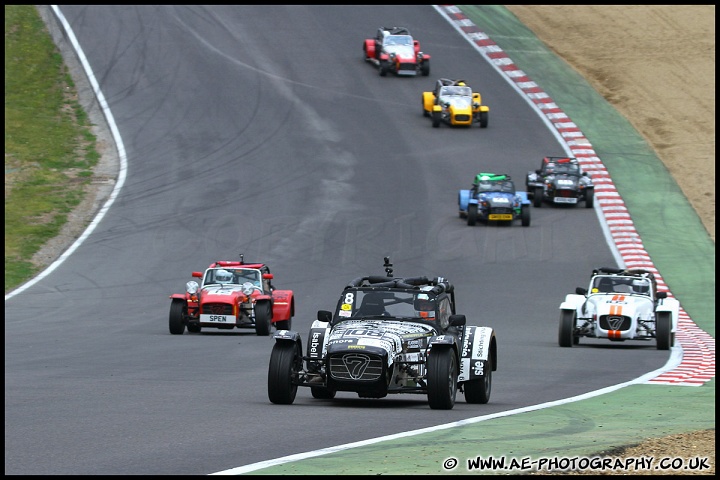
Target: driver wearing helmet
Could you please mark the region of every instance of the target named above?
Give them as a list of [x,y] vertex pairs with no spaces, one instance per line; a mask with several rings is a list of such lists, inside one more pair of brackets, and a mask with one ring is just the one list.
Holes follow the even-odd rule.
[[427,294],[418,294],[415,300],[414,305],[415,310],[418,311],[419,317],[430,319],[434,319],[435,315],[435,300],[430,298]]
[[232,273],[228,271],[223,269],[220,269],[215,272],[215,279],[217,283],[223,284],[227,284],[232,283],[232,279],[233,277]]
[[650,283],[646,280],[637,278],[632,281],[632,286],[634,293],[642,294],[645,295],[649,295],[650,289]]

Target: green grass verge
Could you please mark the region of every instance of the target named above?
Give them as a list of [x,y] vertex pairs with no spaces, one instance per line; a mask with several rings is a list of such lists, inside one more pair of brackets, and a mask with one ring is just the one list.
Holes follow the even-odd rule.
[[5,5],[5,292],[9,291],[30,279],[44,266],[32,263],[32,256],[49,240],[58,235],[69,214],[83,199],[84,187],[90,180],[99,157],[87,115],[77,100],[77,92],[61,56],[34,5]]

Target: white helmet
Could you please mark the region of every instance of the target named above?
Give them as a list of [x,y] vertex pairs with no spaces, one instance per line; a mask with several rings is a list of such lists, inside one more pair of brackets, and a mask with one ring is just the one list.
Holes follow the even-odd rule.
[[228,271],[223,269],[220,269],[215,272],[215,281],[221,284],[231,283],[232,279],[232,273]]

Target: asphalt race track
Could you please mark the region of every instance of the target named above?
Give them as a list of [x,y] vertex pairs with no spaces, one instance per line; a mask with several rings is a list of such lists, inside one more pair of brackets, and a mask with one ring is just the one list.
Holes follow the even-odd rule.
[[[467,226],[457,213],[457,194],[480,171],[508,172],[522,189],[525,176],[546,155],[564,155],[564,150],[536,113],[431,6],[64,6],[60,8],[72,27],[114,117],[127,160],[127,179],[110,209],[89,238],[50,275],[5,303],[5,473],[26,475],[205,474],[259,461],[562,399],[625,382],[662,367],[670,356],[649,343],[612,344],[588,340],[570,351],[557,347],[558,306],[566,294],[587,283],[592,268],[617,265],[595,210],[580,208],[533,208],[531,227]],[[489,405],[468,405],[460,398],[453,411],[430,411],[425,396],[395,396],[372,400],[341,392],[334,401],[316,400],[303,388],[292,406],[272,405],[267,398],[267,368],[273,340],[246,331],[169,335],[167,324],[169,294],[182,292],[191,272],[217,260],[236,259],[242,253],[247,261],[266,261],[275,275],[275,286],[294,291],[297,306],[292,328],[306,335],[318,309],[333,309],[344,283],[361,275],[382,274],[383,256],[390,256],[397,276],[446,276],[456,285],[459,313],[465,313],[470,324],[492,326],[498,334],[499,360]],[[461,78],[480,91],[491,112],[488,129],[434,129],[422,114],[421,95],[438,77]],[[362,58],[362,41],[382,25],[406,25],[432,57],[430,77],[382,77]]]

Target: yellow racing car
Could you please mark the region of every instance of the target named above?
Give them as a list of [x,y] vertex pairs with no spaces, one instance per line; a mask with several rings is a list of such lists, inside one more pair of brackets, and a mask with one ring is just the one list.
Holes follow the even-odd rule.
[[432,127],[437,128],[443,123],[452,126],[463,126],[470,127],[474,124],[479,124],[480,128],[487,128],[489,116],[489,106],[482,105],[480,92],[473,92],[464,80],[454,80],[443,78],[437,80],[434,91],[423,92],[423,115],[432,119]]

